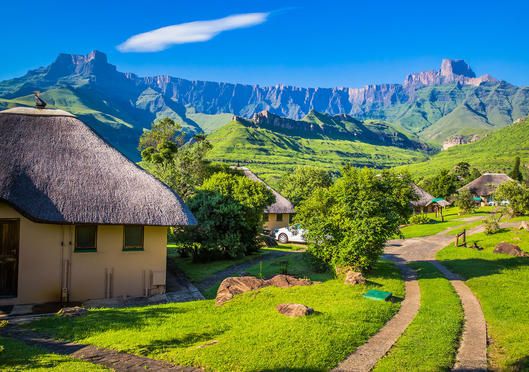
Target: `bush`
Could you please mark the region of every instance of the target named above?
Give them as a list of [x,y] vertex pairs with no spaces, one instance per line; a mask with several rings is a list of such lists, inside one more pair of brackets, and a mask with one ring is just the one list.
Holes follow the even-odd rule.
[[185,230],[181,235],[181,239],[192,254],[194,261],[205,261],[215,259],[239,257],[259,250],[259,234],[262,229],[262,218],[264,209],[273,202],[274,198],[272,193],[264,184],[251,180],[244,176],[225,173],[217,173],[208,179],[204,183],[188,201],[188,205],[198,221],[198,226]]
[[499,185],[494,195],[497,201],[501,201],[505,200],[509,202],[507,208],[510,215],[515,216],[525,215],[529,214],[529,189],[526,185],[520,184],[515,181],[510,181]]
[[433,220],[426,214],[415,214],[410,217],[409,222],[411,224],[428,224],[433,222]]
[[328,188],[318,188],[298,208],[297,221],[307,230],[308,252],[332,266],[349,266],[358,272],[372,268],[382,253],[386,242],[389,238],[399,233],[399,225],[407,221],[411,212],[409,204],[414,195],[409,177],[387,171],[383,172],[364,169],[346,168],[333,185]]
[[484,229],[485,234],[490,235],[497,233],[500,231],[500,226],[499,222],[501,218],[501,213],[500,215],[496,214],[493,214],[488,217],[485,220],[483,224],[484,224],[485,230]]
[[474,202],[473,196],[470,190],[466,189],[464,189],[459,192],[456,196],[455,202],[456,206],[458,206],[460,210],[460,214],[468,214],[473,213],[477,206],[475,200]]

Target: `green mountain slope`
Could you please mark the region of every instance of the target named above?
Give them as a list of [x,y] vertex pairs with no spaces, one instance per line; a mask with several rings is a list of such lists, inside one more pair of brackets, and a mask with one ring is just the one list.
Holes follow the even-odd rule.
[[357,166],[362,166],[383,168],[425,160],[427,156],[420,152],[391,146],[379,146],[351,140],[335,140],[290,136],[267,129],[254,127],[251,123],[245,120],[235,120],[207,136],[214,148],[209,155],[210,160],[233,163],[241,162],[247,164],[254,171],[273,185],[284,174],[288,172],[298,165],[310,165],[336,171],[346,164]]
[[511,170],[515,157],[520,156],[523,162],[529,162],[529,118],[528,118],[489,134],[484,138],[471,144],[454,146],[433,156],[427,161],[400,167],[398,169],[407,169],[414,177],[421,177],[433,174],[444,168],[449,169],[460,162],[467,162],[481,170],[483,172],[487,171],[496,172],[507,172]]

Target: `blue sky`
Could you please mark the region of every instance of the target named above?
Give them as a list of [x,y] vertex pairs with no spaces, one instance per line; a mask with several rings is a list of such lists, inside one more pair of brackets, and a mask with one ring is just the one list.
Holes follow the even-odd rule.
[[[94,48],[107,53],[110,62],[117,65],[119,70],[135,72],[140,75],[166,74],[191,79],[237,82],[266,85],[280,83],[303,86],[360,86],[372,83],[401,82],[406,73],[437,68],[444,57],[465,59],[478,75],[486,73],[518,85],[529,85],[529,29],[526,24],[529,11],[529,1],[501,1],[447,0],[440,2],[426,1],[346,0],[304,1],[282,0],[207,1],[157,0],[102,1],[26,0],[2,4],[2,55],[0,59],[0,79],[22,75],[26,70],[49,64],[59,52],[85,54]],[[117,48],[132,36],[164,27],[197,21],[211,21],[230,16],[253,13],[265,14],[264,19],[250,19],[247,27],[223,31],[219,23],[198,24],[210,29],[214,24],[217,35],[204,35],[201,27],[198,39],[212,38],[207,41],[154,46],[165,50],[137,52],[131,50],[139,46]],[[164,37],[174,38],[169,32],[183,32],[178,28],[166,30]],[[185,32],[179,41],[197,38]]]

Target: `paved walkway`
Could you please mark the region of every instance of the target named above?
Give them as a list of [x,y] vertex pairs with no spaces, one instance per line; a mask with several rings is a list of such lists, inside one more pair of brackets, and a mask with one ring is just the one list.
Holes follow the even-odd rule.
[[[479,302],[463,280],[449,270],[435,259],[436,253],[453,241],[456,237],[447,234],[448,230],[435,235],[426,237],[389,241],[385,250],[386,254],[408,262],[417,261],[427,261],[432,263],[451,283],[460,298],[464,312],[464,328],[456,358],[456,362],[453,370],[462,371],[487,371],[487,337],[486,322]],[[467,235],[482,232],[484,227],[480,226],[467,231]]]
[[43,336],[32,331],[14,326],[9,326],[2,329],[2,334],[35,346],[40,347],[49,352],[70,357],[106,367],[118,371],[143,371],[147,370],[154,371],[198,372],[203,370],[199,368],[176,366],[169,363],[107,349],[100,348],[90,345],[85,345],[68,342],[62,342],[49,338]]
[[369,339],[368,342],[360,347],[337,367],[332,371],[354,371],[365,372],[370,371],[381,358],[384,357],[415,317],[420,307],[420,290],[415,271],[413,270],[403,262],[390,257],[394,261],[403,274],[405,281],[405,297],[397,314],[376,334]]

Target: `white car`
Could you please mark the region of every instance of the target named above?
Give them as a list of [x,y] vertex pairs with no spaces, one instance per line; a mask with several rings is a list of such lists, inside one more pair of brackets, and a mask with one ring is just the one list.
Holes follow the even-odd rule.
[[306,230],[302,229],[299,224],[294,225],[273,230],[273,235],[276,240],[283,244],[291,242],[300,243],[306,243],[305,236]]

